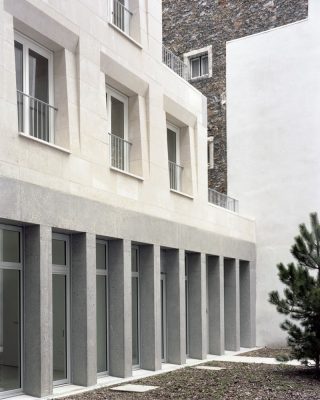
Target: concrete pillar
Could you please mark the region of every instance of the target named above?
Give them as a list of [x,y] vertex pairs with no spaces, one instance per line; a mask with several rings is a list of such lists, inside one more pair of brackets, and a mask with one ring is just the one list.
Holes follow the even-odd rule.
[[239,260],[224,258],[224,311],[225,333],[225,346],[226,350],[236,351],[240,351],[240,317],[239,280]]
[[139,246],[140,256],[139,276],[140,282],[140,330],[141,334],[140,343],[140,368],[150,370],[157,370],[161,369],[161,315],[160,292],[160,246],[150,245]]
[[209,344],[208,353],[213,354],[220,355],[224,354],[224,312],[224,271],[223,258],[218,256],[207,256],[207,262],[208,296],[207,294],[208,302],[208,346]]
[[87,233],[72,234],[71,255],[72,253],[71,280],[71,382],[76,385],[89,386],[96,384],[97,369],[96,352],[96,240],[95,235]]
[[195,253],[191,253],[187,255],[188,259],[188,304],[189,308],[188,312],[189,324],[189,356],[192,358],[201,359],[205,359],[207,354],[207,326],[206,303],[207,299],[206,292],[206,258],[205,254]]
[[246,347],[250,348],[255,346],[255,276],[254,263],[250,263],[249,261],[244,261],[240,260],[240,328],[240,343],[241,347]]
[[52,281],[52,232],[50,227],[44,226],[29,226],[25,228],[25,239],[24,243],[25,253],[24,276],[24,363],[23,386],[25,394],[37,397],[43,397],[52,394]]
[[108,272],[109,288],[109,375],[124,378],[132,375],[132,314],[131,305],[132,301],[131,296],[131,241],[127,240],[109,240],[109,268]]
[[166,284],[167,288],[166,298],[167,302],[167,362],[175,364],[186,364],[186,337],[185,292],[185,254],[183,250],[167,249],[161,253],[165,258],[164,262],[166,270],[167,276]]

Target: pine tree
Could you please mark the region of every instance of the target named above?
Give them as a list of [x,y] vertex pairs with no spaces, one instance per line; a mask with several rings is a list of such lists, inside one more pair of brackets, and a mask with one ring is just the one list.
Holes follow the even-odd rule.
[[281,263],[277,265],[279,279],[285,286],[282,298],[277,291],[272,291],[269,295],[269,301],[276,306],[278,312],[287,316],[284,322],[280,325],[282,329],[288,333],[288,344],[291,350],[291,357],[300,360],[306,365],[310,359],[315,362],[317,374],[320,373],[319,367],[320,359],[320,226],[317,213],[310,214],[311,230],[309,231],[304,223],[299,226],[300,235],[295,237],[291,252],[297,263],[290,263],[286,266]]

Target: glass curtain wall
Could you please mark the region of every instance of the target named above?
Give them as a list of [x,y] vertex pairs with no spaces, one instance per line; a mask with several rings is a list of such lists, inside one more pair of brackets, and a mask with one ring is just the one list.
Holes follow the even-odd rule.
[[139,246],[132,246],[132,365],[137,368],[140,364],[140,319],[139,284]]
[[97,373],[102,375],[107,373],[108,369],[108,246],[107,242],[98,240],[96,246],[96,307],[97,329]]
[[21,237],[22,231],[18,228],[0,225],[0,397],[2,392],[13,391],[21,388],[21,383],[22,379],[21,372],[21,359],[22,351],[21,346],[22,342],[21,337],[21,301],[22,259],[21,248],[22,248]]

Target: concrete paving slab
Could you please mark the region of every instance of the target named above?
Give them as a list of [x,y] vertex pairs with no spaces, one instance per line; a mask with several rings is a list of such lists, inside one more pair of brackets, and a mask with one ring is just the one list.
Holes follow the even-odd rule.
[[135,384],[128,384],[124,385],[111,388],[109,389],[115,391],[129,392],[133,392],[142,393],[150,391],[158,388],[158,386],[141,385]]

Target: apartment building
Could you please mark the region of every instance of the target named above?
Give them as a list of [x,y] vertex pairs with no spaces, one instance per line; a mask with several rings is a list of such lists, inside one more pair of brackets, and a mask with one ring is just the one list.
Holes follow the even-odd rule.
[[319,146],[318,105],[318,33],[317,22],[320,16],[318,1],[296,0],[283,0],[233,1],[229,0],[191,1],[163,0],[163,42],[174,59],[170,66],[208,97],[208,155],[209,195],[219,204],[223,204],[224,198],[218,191],[239,199],[242,212],[255,218],[257,239],[257,268],[256,273],[257,291],[256,302],[257,324],[256,345],[261,346],[281,346],[285,344],[285,333],[279,328],[283,319],[268,301],[268,295],[273,289],[284,290],[278,279],[276,265],[280,262],[292,262],[290,249],[298,232],[298,225],[309,220],[308,214],[317,210],[319,202],[319,165],[316,153]]
[[24,394],[40,397],[61,393],[69,384],[89,387],[103,383],[107,376],[130,377],[135,368],[158,371],[164,363],[184,364],[187,357],[205,359],[208,353],[217,354],[255,345],[255,225],[253,220],[234,211],[226,199],[222,207],[208,201],[207,150],[207,104],[204,96],[162,62],[162,12],[160,0],[98,1],[83,0],[63,2],[56,0],[0,0],[0,328],[0,397]]
[[205,1],[193,0],[163,0],[163,44],[175,55],[180,58],[184,66],[180,70],[187,80],[207,97],[208,103],[208,171],[209,187],[221,193],[234,194],[228,192],[228,159],[226,76],[226,42],[305,19],[308,14],[308,0],[258,0],[254,1],[242,0],[209,0]]

